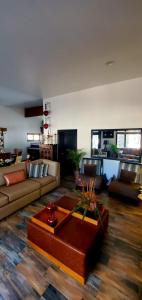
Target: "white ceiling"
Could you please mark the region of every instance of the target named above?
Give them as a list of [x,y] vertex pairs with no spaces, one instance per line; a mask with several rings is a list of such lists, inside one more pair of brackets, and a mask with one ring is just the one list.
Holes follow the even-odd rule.
[[[39,103],[43,97],[49,97],[95,86],[103,84],[142,76],[142,0],[0,0],[0,104],[11,105],[34,103]],[[107,67],[104,63],[110,60],[116,61],[112,66]]]

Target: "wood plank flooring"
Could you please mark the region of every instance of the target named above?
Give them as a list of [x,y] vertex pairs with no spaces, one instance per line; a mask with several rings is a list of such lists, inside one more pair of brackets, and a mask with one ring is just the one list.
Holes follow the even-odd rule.
[[142,300],[142,205],[136,207],[114,198],[109,198],[106,192],[100,195],[105,201],[109,209],[110,215],[108,232],[104,240],[104,242],[100,251],[100,255],[93,271],[88,278],[87,283],[83,286],[67,275],[45,258],[27,246],[27,224],[30,217],[40,210],[49,201],[55,201],[65,194],[73,195],[71,191],[65,187],[61,187],[46,195],[17,212],[11,216],[0,222],[0,300],[55,300],[123,300]]

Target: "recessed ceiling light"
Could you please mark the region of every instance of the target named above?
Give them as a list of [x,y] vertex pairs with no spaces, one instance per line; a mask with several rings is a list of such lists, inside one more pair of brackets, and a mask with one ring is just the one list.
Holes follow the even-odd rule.
[[104,64],[107,66],[111,66],[116,62],[113,60],[109,60],[111,61],[108,61]]

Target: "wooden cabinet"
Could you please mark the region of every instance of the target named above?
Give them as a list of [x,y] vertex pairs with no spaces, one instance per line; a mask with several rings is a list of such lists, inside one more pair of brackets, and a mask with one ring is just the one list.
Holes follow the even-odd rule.
[[40,147],[40,158],[52,160],[57,160],[57,145],[49,144],[41,144]]

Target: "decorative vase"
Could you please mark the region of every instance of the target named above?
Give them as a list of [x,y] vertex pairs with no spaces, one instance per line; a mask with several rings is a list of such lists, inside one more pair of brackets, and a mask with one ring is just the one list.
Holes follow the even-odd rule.
[[47,212],[49,213],[53,213],[56,209],[56,208],[55,204],[50,202],[46,207]]
[[47,224],[53,227],[56,226],[57,222],[57,219],[55,213],[56,207],[54,203],[50,203],[46,206],[47,214]]
[[53,227],[56,226],[57,222],[57,219],[55,215],[55,214],[54,210],[52,213],[51,211],[48,215],[47,222],[47,224]]
[[48,129],[49,125],[46,123],[43,125],[44,129]]

